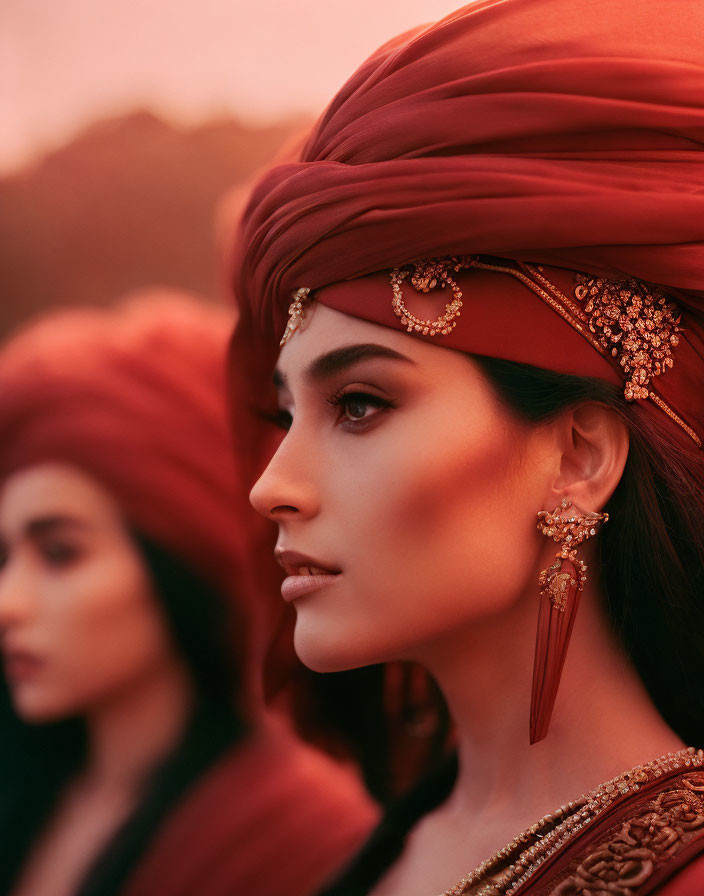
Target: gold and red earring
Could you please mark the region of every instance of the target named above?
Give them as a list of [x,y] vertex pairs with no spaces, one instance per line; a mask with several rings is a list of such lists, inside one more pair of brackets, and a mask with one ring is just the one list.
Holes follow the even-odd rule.
[[561,545],[554,563],[540,573],[540,602],[533,673],[530,718],[530,744],[543,740],[547,733],[582,590],[586,581],[586,564],[577,555],[577,548],[596,533],[609,518],[607,513],[580,513],[568,498],[563,498],[561,504],[552,512],[542,510],[538,514],[538,530]]

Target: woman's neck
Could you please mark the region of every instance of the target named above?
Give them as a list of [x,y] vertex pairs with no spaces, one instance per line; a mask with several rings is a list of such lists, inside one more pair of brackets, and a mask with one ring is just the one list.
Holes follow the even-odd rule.
[[165,665],[95,706],[86,717],[88,740],[88,756],[86,766],[81,778],[84,785],[88,787],[137,790],[154,766],[172,750],[183,732],[193,705],[193,689],[186,671],[179,663]]
[[493,825],[509,839],[547,813],[627,769],[684,745],[659,715],[631,663],[616,642],[599,607],[599,596],[587,587],[582,597],[547,738],[537,744],[529,745],[529,713],[538,595],[522,598],[511,612],[452,636],[453,643],[436,644],[423,659],[446,697],[457,728],[460,769],[457,783],[446,809],[450,814],[482,820],[485,830]]

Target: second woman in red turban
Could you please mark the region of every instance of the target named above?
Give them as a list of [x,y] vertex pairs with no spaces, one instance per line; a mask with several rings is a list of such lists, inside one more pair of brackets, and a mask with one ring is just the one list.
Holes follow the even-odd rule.
[[187,296],[165,294],[135,300],[111,310],[74,310],[51,314],[16,335],[0,352],[0,646],[5,674],[0,678],[0,890],[13,896],[226,896],[265,888],[306,896],[323,882],[356,847],[375,815],[372,805],[349,773],[295,739],[283,724],[262,713],[257,671],[261,586],[250,567],[261,550],[233,459],[224,401],[224,358],[232,316]]

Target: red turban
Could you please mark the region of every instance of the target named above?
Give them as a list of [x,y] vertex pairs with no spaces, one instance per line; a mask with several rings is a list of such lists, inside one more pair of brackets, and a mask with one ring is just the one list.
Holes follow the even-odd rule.
[[[673,352],[674,366],[653,382],[657,394],[700,439],[704,434],[704,117],[704,8],[698,0],[680,0],[671,6],[652,0],[478,0],[434,25],[409,32],[383,46],[352,75],[323,114],[296,160],[272,168],[256,185],[244,214],[233,261],[233,284],[243,312],[235,343],[241,353],[251,350],[253,333],[266,348],[266,360],[252,357],[250,363],[273,363],[292,291],[308,286],[319,301],[361,317],[401,329],[402,323],[392,312],[388,275],[366,276],[424,258],[473,254],[547,265],[545,274],[570,297],[576,271],[649,282],[674,297],[682,315],[680,344]],[[470,271],[459,278],[466,308],[451,336],[434,337],[438,344],[620,383],[625,379],[609,352],[600,352],[536,294],[511,275]],[[679,424],[675,428],[689,449],[697,443]],[[644,402],[657,414],[656,402]]]
[[0,477],[39,462],[57,460],[71,463],[95,476],[115,496],[129,524],[173,553],[224,594],[240,597],[245,537],[241,514],[245,499],[233,462],[230,432],[224,407],[225,384],[224,359],[232,318],[225,310],[180,294],[157,294],[136,299],[114,310],[82,309],[50,313],[14,337],[0,352]]

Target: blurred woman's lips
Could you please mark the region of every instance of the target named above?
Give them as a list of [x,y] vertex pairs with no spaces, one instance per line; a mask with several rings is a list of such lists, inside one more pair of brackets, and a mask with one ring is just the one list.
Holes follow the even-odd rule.
[[4,668],[6,677],[9,683],[17,683],[25,680],[31,677],[37,673],[43,664],[41,658],[36,655],[26,651],[16,650],[8,650],[4,656]]
[[287,573],[287,578],[282,582],[281,591],[283,598],[287,601],[291,601],[300,596],[331,584],[341,573],[341,571],[325,566],[322,562],[302,553],[280,549],[275,552],[277,560]]

